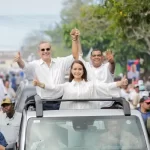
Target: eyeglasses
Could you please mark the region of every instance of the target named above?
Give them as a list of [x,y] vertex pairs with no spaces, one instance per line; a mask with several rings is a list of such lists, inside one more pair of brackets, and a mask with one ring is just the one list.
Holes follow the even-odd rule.
[[92,57],[97,57],[95,56],[100,57],[103,55],[99,54],[97,55],[92,55]]
[[50,51],[51,48],[44,48],[46,49],[42,48],[41,51]]
[[150,102],[146,102],[147,105],[150,105]]

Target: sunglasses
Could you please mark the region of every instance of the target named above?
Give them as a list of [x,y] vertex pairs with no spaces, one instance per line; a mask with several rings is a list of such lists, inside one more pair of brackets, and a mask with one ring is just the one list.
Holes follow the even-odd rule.
[[92,57],[97,57],[95,56],[100,57],[103,55],[99,54],[97,55],[92,55]]
[[150,105],[150,102],[146,102],[147,105]]
[[50,51],[51,48],[44,48],[46,49],[43,48],[40,50],[44,52],[45,51]]

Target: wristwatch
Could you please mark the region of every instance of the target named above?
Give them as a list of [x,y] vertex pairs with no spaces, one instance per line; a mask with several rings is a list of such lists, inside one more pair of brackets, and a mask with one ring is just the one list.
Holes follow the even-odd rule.
[[42,84],[41,82],[40,87],[44,89],[45,88],[45,84],[43,82]]

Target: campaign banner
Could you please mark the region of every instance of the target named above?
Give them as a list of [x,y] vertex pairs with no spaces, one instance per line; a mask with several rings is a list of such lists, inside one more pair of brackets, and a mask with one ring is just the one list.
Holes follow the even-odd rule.
[[127,65],[127,75],[128,79],[130,79],[134,80],[134,81],[139,79],[140,73],[140,60],[138,59],[134,60],[128,60]]

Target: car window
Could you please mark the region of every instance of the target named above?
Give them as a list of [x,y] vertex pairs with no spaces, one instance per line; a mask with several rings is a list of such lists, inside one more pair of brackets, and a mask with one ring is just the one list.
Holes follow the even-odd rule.
[[56,118],[58,119],[50,118],[33,118],[29,120],[27,128],[26,141],[26,150],[44,150],[48,149],[69,150],[84,149],[91,150],[106,150],[104,149],[111,150],[119,150],[123,149],[130,150],[147,150],[146,144],[142,128],[140,122],[138,118],[134,116],[127,116],[115,117],[84,117],[62,118]]

